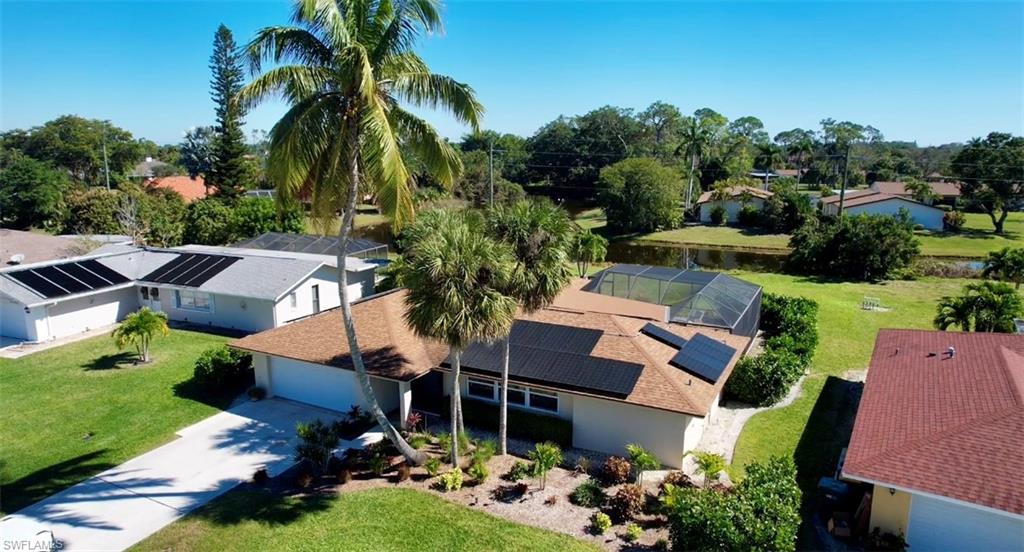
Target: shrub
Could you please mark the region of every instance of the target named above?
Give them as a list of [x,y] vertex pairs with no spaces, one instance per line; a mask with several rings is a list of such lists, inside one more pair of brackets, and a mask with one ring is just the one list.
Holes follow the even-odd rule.
[[602,477],[605,482],[612,485],[624,483],[628,481],[632,470],[631,464],[626,459],[616,456],[610,456],[604,463],[602,467]]
[[669,544],[667,539],[663,538],[659,538],[652,547],[653,550],[661,552],[665,552],[669,550]]
[[424,462],[424,467],[428,475],[432,477],[436,476],[439,472],[441,464],[440,458],[436,457],[430,457]]
[[516,482],[530,476],[534,471],[531,465],[521,461],[515,461],[507,473],[503,478],[508,481]]
[[252,379],[252,358],[250,354],[230,348],[225,345],[221,345],[204,351],[196,361],[193,373],[193,379],[207,389],[215,391],[220,391],[237,386]]
[[415,434],[410,436],[408,440],[409,445],[418,450],[422,449],[429,441],[429,439],[427,436],[420,434]]
[[781,400],[788,392],[790,388],[799,378],[803,371],[803,367],[798,357],[785,349],[766,349],[763,353],[755,357],[745,357],[738,361],[726,384],[727,395],[743,402],[758,406],[769,406]]
[[576,487],[569,495],[570,502],[581,507],[594,508],[599,508],[603,506],[607,498],[606,494],[600,485],[594,480],[589,479]]
[[461,489],[463,482],[463,474],[462,470],[458,468],[455,468],[441,475],[438,480],[438,487],[447,492],[457,491],[457,490]]
[[591,470],[591,461],[586,455],[581,455],[577,457],[574,467],[573,465],[574,473],[584,475],[589,475]]
[[406,421],[406,424],[410,431],[415,431],[421,429],[424,421],[424,417],[421,413],[416,411],[413,411],[408,414]]
[[304,461],[308,462],[316,469],[321,471],[326,470],[334,450],[338,445],[340,438],[334,426],[325,423],[318,419],[308,423],[298,423],[295,429],[300,442],[296,445],[295,459],[300,462]]
[[560,464],[562,460],[562,453],[560,448],[555,443],[537,443],[533,451],[530,451],[529,456],[533,463],[534,476],[540,480],[540,485],[541,489],[545,488],[547,475],[549,471]]
[[722,455],[705,451],[695,451],[693,454],[697,464],[697,473],[702,474],[705,479],[705,487],[718,480],[720,474],[727,466],[725,459]]
[[187,208],[183,241],[190,244],[213,245],[223,245],[232,241],[233,237],[232,231],[233,221],[232,210],[225,202],[218,198],[208,197],[191,203]]
[[613,496],[608,499],[608,510],[612,517],[620,522],[632,519],[641,514],[646,501],[645,493],[640,485],[628,484],[621,487]]
[[372,455],[369,460],[369,469],[377,476],[381,476],[386,471],[390,464],[390,463],[386,455],[378,453]]
[[673,228],[680,222],[682,215],[679,205],[683,187],[681,175],[677,169],[665,166],[653,158],[629,158],[601,169],[598,186],[598,201],[605,210],[609,228],[621,232],[649,232],[665,228]]
[[741,207],[737,214],[737,221],[740,226],[749,227],[759,226],[761,223],[762,215],[761,211],[754,206],[749,204],[746,204]]
[[651,453],[638,444],[627,444],[626,448],[630,458],[632,465],[636,472],[636,483],[642,483],[642,476],[644,471],[657,469],[661,465],[657,458]]
[[660,494],[665,494],[665,489],[668,484],[678,488],[692,488],[697,486],[688,475],[681,471],[672,471],[667,474],[659,485]]
[[488,467],[484,461],[474,460],[468,469],[468,475],[478,483],[482,483],[485,482],[489,475]]
[[476,443],[476,447],[473,451],[472,457],[474,461],[487,462],[492,459],[496,451],[497,447],[496,441],[488,439],[479,441]]
[[790,268],[796,272],[851,280],[874,282],[887,278],[896,271],[910,266],[920,250],[920,243],[914,233],[914,225],[906,209],[901,209],[898,215],[868,215],[844,216],[819,222],[815,219],[810,219],[792,235],[789,244],[792,250],[788,260]]
[[597,535],[602,535],[612,526],[612,522],[609,516],[602,512],[596,512],[590,517],[592,532]]
[[[508,436],[530,440],[534,442],[541,442],[550,441],[567,448],[572,446],[572,421],[547,415],[534,413],[516,409],[508,409]],[[498,405],[472,400],[463,400],[462,404],[464,423],[484,430],[497,431],[499,418]]]
[[726,210],[724,206],[720,205],[714,205],[711,209],[709,216],[711,224],[716,225],[723,225],[726,220]]
[[253,386],[247,391],[248,395],[252,400],[257,401],[265,399],[267,394],[266,390],[260,386]]
[[961,211],[946,211],[943,216],[943,225],[945,230],[953,232],[960,232],[966,223],[966,217]]
[[800,193],[793,187],[778,187],[773,184],[774,195],[765,201],[763,209],[760,215],[760,225],[767,230],[778,233],[791,233],[805,223],[807,219],[814,215],[814,209],[808,197]]
[[634,523],[629,523],[626,527],[624,537],[623,537],[626,542],[634,542],[640,539],[643,533],[643,529],[638,525]]
[[520,498],[525,495],[528,490],[528,485],[524,483],[515,483],[517,484],[501,485],[494,489],[491,494],[494,499],[503,502],[511,502]]

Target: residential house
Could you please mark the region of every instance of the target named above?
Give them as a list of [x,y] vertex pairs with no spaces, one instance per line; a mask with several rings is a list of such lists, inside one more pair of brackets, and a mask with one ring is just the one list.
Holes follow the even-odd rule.
[[904,535],[912,551],[949,550],[1024,550],[1024,335],[906,330],[881,330],[878,336],[842,472],[843,478],[871,485],[870,530]]
[[214,193],[216,189],[210,189],[206,186],[203,176],[198,176],[194,178],[187,176],[166,176],[164,177],[152,178],[147,181],[147,187],[154,189],[165,189],[173,191],[180,195],[186,203],[190,203],[208,196]]
[[[874,190],[846,191],[844,206],[844,212],[849,215],[867,214],[872,215],[884,215],[895,216],[903,209],[907,210],[915,225],[919,225],[928,230],[941,231],[944,227],[944,211],[933,206],[924,204],[908,198],[879,192]],[[841,194],[822,198],[819,202],[822,208],[822,212],[827,215],[838,215]]]
[[[926,182],[939,199],[935,202],[954,206],[961,195],[959,183],[951,182]],[[870,189],[876,192],[882,193],[913,200],[913,193],[906,188],[905,182],[895,181],[878,181],[871,184]],[[927,202],[930,205],[934,202]]]
[[725,207],[726,222],[736,222],[740,211],[744,205],[750,205],[760,211],[764,206],[764,202],[772,197],[773,192],[750,186],[734,186],[727,188],[730,200],[722,201],[712,199],[713,191],[705,191],[699,197],[696,203],[699,208],[699,220],[706,223],[711,221],[711,212],[717,206]]
[[[573,446],[613,454],[624,454],[627,443],[638,443],[652,451],[666,465],[680,467],[684,453],[697,447],[709,418],[714,417],[721,392],[734,365],[751,344],[753,338],[718,328],[670,322],[670,308],[643,302],[586,291],[587,280],[577,280],[550,307],[531,314],[519,313],[511,331],[509,407],[558,419],[571,425]],[[257,384],[272,395],[343,412],[354,404],[367,406],[354,375],[349,347],[341,332],[341,312],[334,310],[237,340],[231,346],[253,353]],[[404,320],[406,290],[399,289],[361,300],[352,305],[355,328],[375,396],[386,411],[393,411],[404,421],[413,409],[439,413],[452,383],[448,348],[417,336]],[[501,366],[501,346],[478,343],[464,351],[459,384],[464,400],[496,403]]]
[[[171,321],[248,332],[269,329],[338,305],[336,256],[271,252],[225,247],[189,246],[167,249],[106,245],[89,255],[23,265],[0,271],[0,334],[10,340],[36,342],[63,337],[114,324],[143,306],[166,313]],[[349,257],[346,262],[351,296],[358,297],[373,294],[375,265]]]

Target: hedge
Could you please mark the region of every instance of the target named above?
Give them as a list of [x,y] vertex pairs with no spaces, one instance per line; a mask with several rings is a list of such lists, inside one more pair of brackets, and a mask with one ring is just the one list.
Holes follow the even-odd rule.
[[228,388],[251,383],[253,378],[252,359],[251,354],[238,350],[229,348],[225,344],[204,351],[196,361],[193,376],[194,380],[209,390],[220,391]]
[[[571,421],[547,415],[533,413],[514,408],[508,408],[508,436],[536,442],[551,441],[565,448],[572,448],[572,425]],[[462,404],[464,424],[478,427],[485,430],[498,431],[499,411],[498,405],[470,399],[463,397]],[[451,410],[446,408],[446,413]]]

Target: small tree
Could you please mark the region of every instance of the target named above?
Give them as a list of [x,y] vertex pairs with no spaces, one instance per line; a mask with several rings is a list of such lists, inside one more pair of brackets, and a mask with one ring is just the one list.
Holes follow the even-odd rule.
[[1016,289],[1019,289],[1022,282],[1024,282],[1024,248],[1019,248],[1013,249],[1006,247],[998,251],[990,252],[984,264],[983,277],[1006,281],[1013,282]]
[[905,182],[905,189],[910,192],[913,199],[921,203],[931,204],[940,199],[939,193],[938,195],[929,183],[916,178],[908,178]]
[[119,350],[131,345],[135,347],[141,363],[148,363],[150,359],[149,349],[152,338],[157,335],[169,335],[168,319],[165,313],[152,311],[148,307],[144,307],[138,311],[127,316],[112,334]]
[[558,445],[548,442],[536,444],[534,450],[529,452],[529,457],[533,461],[534,475],[539,479],[541,489],[545,489],[547,475],[549,471],[558,465],[562,462],[562,453]]
[[683,186],[681,176],[676,169],[664,166],[655,159],[645,158],[630,158],[601,169],[599,181],[599,201],[604,208],[610,228],[622,232],[649,232],[664,228],[673,228],[681,222],[682,213],[679,204],[679,199]]
[[695,451],[693,453],[697,466],[697,472],[703,475],[705,479],[705,488],[712,481],[717,479],[726,466],[726,462],[723,456],[719,454],[703,451]]
[[594,233],[588,229],[577,232],[574,236],[570,245],[570,257],[576,263],[579,277],[586,277],[590,266],[593,263],[603,262],[607,253],[608,240],[602,236]]
[[636,473],[636,480],[637,484],[642,484],[643,471],[658,469],[660,463],[654,455],[638,444],[627,444],[626,449]]
[[326,472],[333,452],[337,447],[340,441],[340,426],[336,424],[327,424],[318,419],[309,423],[298,423],[296,427],[296,433],[300,441],[296,446],[295,460],[300,462],[307,461],[320,473]]

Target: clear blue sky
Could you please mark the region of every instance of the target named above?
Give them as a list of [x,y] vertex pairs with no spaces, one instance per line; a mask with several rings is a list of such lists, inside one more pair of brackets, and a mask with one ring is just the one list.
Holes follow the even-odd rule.
[[[914,140],[923,145],[960,141],[995,130],[1024,134],[1024,2],[975,3],[961,2],[701,2],[697,3],[479,2],[452,0],[446,7],[446,35],[424,39],[420,50],[433,69],[473,85],[487,109],[486,127],[527,136],[559,114],[575,115],[606,104],[642,109],[656,99],[673,103],[687,113],[706,105],[732,118],[749,114],[762,118],[771,134],[794,127],[815,128],[824,116],[874,125],[889,139]],[[0,128],[31,127],[66,112],[107,120],[160,143],[178,142],[185,128],[213,122],[213,106],[208,94],[208,62],[214,30],[223,21],[243,43],[260,27],[286,23],[291,5],[286,1],[231,2],[16,2],[5,0],[0,5]],[[248,115],[248,128],[269,129],[284,110],[282,105],[267,105]],[[465,131],[443,114],[428,115],[444,135],[456,138]]]

